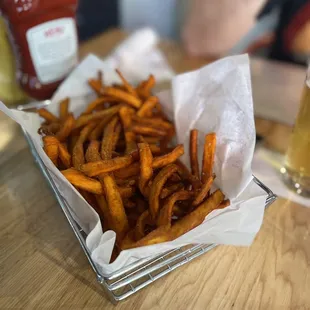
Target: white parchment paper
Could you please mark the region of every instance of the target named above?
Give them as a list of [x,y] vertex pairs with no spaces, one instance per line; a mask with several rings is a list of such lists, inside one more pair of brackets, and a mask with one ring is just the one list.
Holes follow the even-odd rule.
[[[109,262],[115,240],[115,233],[111,231],[102,234],[102,228],[97,214],[54,166],[42,149],[42,141],[37,132],[40,122],[39,115],[8,109],[0,101],[0,109],[24,127],[30,135],[36,149],[47,168],[50,172],[61,194],[68,203],[73,217],[85,231],[88,235],[86,241],[93,259],[98,264],[104,276],[139,259],[154,255],[179,246],[191,243],[212,243],[238,245],[250,245],[261,225],[263,217],[266,194],[252,179],[251,164],[255,140],[255,135],[252,98],[249,67],[249,61],[247,55],[241,55],[224,58],[198,70],[177,76],[173,79],[172,92],[166,92],[159,94],[166,111],[173,116],[176,126],[178,143],[183,143],[188,147],[189,133],[190,129],[196,128],[202,132],[199,138],[199,157],[202,157],[203,140],[204,134],[214,131],[217,133],[217,146],[215,162],[216,185],[222,189],[231,202],[230,206],[222,210],[216,210],[209,214],[202,224],[174,241],[150,246],[122,251],[118,258],[111,265]],[[110,60],[103,61],[90,54],[70,75],[59,88],[52,99],[52,104],[47,108],[57,115],[59,100],[67,96],[71,98],[70,108],[77,116],[94,96],[92,91],[86,83],[87,79],[96,75],[98,69],[103,70],[106,83],[118,81]],[[183,159],[188,164],[188,152]],[[126,77],[126,72],[120,67]]]

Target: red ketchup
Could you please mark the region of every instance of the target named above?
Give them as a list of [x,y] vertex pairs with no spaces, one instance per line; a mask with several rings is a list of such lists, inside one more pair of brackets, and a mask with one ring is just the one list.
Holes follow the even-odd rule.
[[0,3],[0,8],[8,24],[10,32],[10,37],[16,56],[18,69],[17,76],[21,86],[28,95],[38,100],[49,99],[61,82],[77,63],[78,59],[77,51],[78,45],[75,15],[77,0],[2,0]]

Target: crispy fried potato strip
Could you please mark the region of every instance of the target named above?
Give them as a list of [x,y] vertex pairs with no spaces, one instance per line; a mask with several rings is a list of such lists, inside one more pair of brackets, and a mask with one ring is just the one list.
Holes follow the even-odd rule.
[[[149,126],[161,129],[168,131],[173,129],[173,125],[169,122],[157,117],[152,118],[148,118],[136,116],[134,115],[132,118],[135,123]],[[168,134],[167,132],[166,134]]]
[[59,140],[53,136],[47,136],[43,137],[43,144],[44,144],[43,148],[45,152],[52,162],[53,162],[55,166],[57,166],[57,162],[59,155]]
[[99,140],[101,137],[104,131],[105,126],[110,122],[113,117],[113,115],[103,118],[100,122],[99,122],[90,134],[89,136],[89,140]]
[[123,179],[129,178],[134,176],[138,176],[140,171],[140,166],[139,161],[128,166],[125,167],[127,168],[123,168],[115,170],[114,173],[115,177]]
[[71,166],[71,156],[65,144],[61,143],[58,144],[59,150],[59,157],[62,162],[66,168],[70,168]]
[[81,171],[85,173],[86,175],[91,176],[91,177],[96,176],[102,173],[106,173],[116,171],[116,170],[130,166],[133,162],[133,160],[132,156],[124,156],[122,157],[116,157],[109,160],[102,160],[94,162],[83,164],[81,167]]
[[137,134],[150,136],[161,137],[165,137],[167,133],[166,132],[165,130],[158,128],[146,125],[144,125],[136,124],[132,126],[132,131]]
[[[98,177],[104,189],[105,194],[109,212],[110,216],[109,218],[111,227],[117,234],[117,240],[122,240],[127,232],[129,227],[127,216],[124,208],[122,199],[121,194],[113,176],[105,173],[101,173]],[[100,158],[98,142],[97,144],[96,141],[91,141],[91,142],[87,151],[87,158],[90,160],[95,160],[98,162]]]
[[157,221],[157,226],[171,226],[171,220],[174,206],[177,201],[187,200],[193,197],[193,192],[182,190],[173,194],[169,197],[164,205],[160,211],[159,214]]
[[156,81],[154,75],[151,74],[147,80],[142,82],[136,89],[138,94],[140,98],[145,99],[146,99],[150,96],[151,92],[151,90],[154,86]]
[[121,106],[120,105],[116,105],[114,106],[101,111],[91,114],[82,115],[78,118],[77,119],[75,125],[75,129],[80,128],[86,125],[91,122],[103,119],[103,118],[117,114]]
[[206,216],[214,210],[224,208],[230,204],[229,199],[223,202],[224,198],[223,193],[219,190],[217,190],[204,202],[196,208],[196,209],[189,213],[184,217],[179,220],[172,226],[171,231],[172,238],[175,239],[201,224],[204,220]]
[[177,145],[170,153],[157,157],[154,158],[153,163],[153,168],[156,169],[157,169],[172,163],[174,162],[180,157],[184,154],[184,146],[182,145]]
[[75,125],[75,121],[74,117],[72,113],[69,113],[63,121],[63,123],[60,129],[56,134],[57,139],[62,142],[64,141],[68,138],[72,131]]
[[199,205],[208,195],[212,185],[215,178],[215,176],[214,174],[207,179],[207,180],[202,186],[199,192],[195,198],[192,204],[195,206]]
[[190,154],[191,172],[194,177],[199,178],[199,170],[198,155],[197,151],[198,147],[198,130],[194,129],[190,131]]
[[166,182],[170,176],[174,173],[178,171],[178,166],[172,164],[162,168],[162,169],[157,175],[154,179],[150,189],[149,200],[149,208],[152,219],[154,220],[157,218],[159,210],[159,197],[163,187]]
[[61,121],[64,121],[67,117],[69,113],[69,108],[70,98],[66,97],[68,98],[63,99],[59,104],[59,117]]
[[102,83],[100,80],[90,79],[88,81],[89,86],[96,92],[98,96],[100,96],[104,95],[104,91]]
[[64,176],[71,184],[80,189],[85,190],[94,194],[100,195],[104,194],[101,183],[98,180],[88,177],[80,171],[75,169],[76,168],[69,168],[69,169],[61,171],[61,172]]
[[153,175],[153,171],[152,164],[153,158],[149,145],[146,143],[140,143],[138,144],[140,159],[140,174],[139,187],[141,192],[146,198],[147,196],[147,189],[146,191],[147,186]]
[[76,143],[75,144],[72,153],[72,159],[73,167],[77,169],[80,169],[83,164],[85,163],[84,150],[84,143],[87,139],[89,134],[93,130],[96,125],[95,121],[94,123],[90,123],[82,129]]
[[37,112],[38,113],[40,117],[44,118],[47,123],[59,122],[59,119],[53,114],[46,109],[44,108],[40,108],[42,109],[38,109]]
[[137,93],[133,86],[128,82],[120,71],[121,70],[117,69],[115,70],[118,75],[122,81],[122,82],[124,86],[124,87],[128,92],[129,93],[137,97]]
[[216,135],[215,133],[211,133],[207,135],[206,134],[205,139],[202,167],[201,179],[202,183],[205,183],[210,176],[212,176],[213,170],[215,151],[216,145]]
[[163,199],[164,199],[176,192],[182,190],[184,187],[184,185],[181,181],[180,183],[176,183],[164,188],[163,189],[160,195],[160,198]]
[[152,224],[151,218],[150,217],[149,210],[145,210],[139,217],[136,223],[134,236],[135,238],[135,240],[139,240],[143,238],[145,235],[145,228],[147,224]]
[[104,90],[104,95],[107,95],[117,99],[122,102],[126,103],[131,106],[137,109],[141,108],[142,102],[139,98],[132,94],[117,88],[113,87],[106,87]]
[[104,131],[104,135],[101,144],[101,157],[103,160],[107,160],[112,158],[112,152],[114,151],[115,145],[115,129],[119,119],[116,115],[108,124],[105,129]]
[[151,117],[153,113],[154,112],[152,112],[156,105],[158,101],[158,98],[154,96],[151,96],[145,101],[141,107],[137,112],[137,116],[140,118],[147,117]]
[[137,147],[136,144],[136,137],[135,133],[132,132],[131,127],[132,121],[132,117],[135,112],[134,109],[127,106],[123,106],[122,108],[121,106],[119,113],[122,124],[124,129],[124,133],[126,144],[126,148],[125,152],[126,154],[130,154],[135,151]]

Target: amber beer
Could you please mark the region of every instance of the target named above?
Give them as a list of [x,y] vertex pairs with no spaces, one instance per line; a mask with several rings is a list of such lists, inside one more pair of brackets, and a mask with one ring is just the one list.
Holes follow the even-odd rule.
[[290,139],[289,146],[286,155],[285,164],[285,168],[281,170],[284,174],[284,178],[287,184],[299,194],[305,196],[310,196],[310,87],[310,77],[308,76],[303,89],[301,100],[300,107]]

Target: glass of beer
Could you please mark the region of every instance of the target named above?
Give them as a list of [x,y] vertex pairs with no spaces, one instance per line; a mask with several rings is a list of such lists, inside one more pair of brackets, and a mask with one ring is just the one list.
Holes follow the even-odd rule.
[[285,164],[281,171],[283,174],[284,180],[287,185],[298,194],[303,196],[310,197],[310,68],[308,65],[308,71],[301,98],[299,111],[290,138],[290,140],[285,159]]

